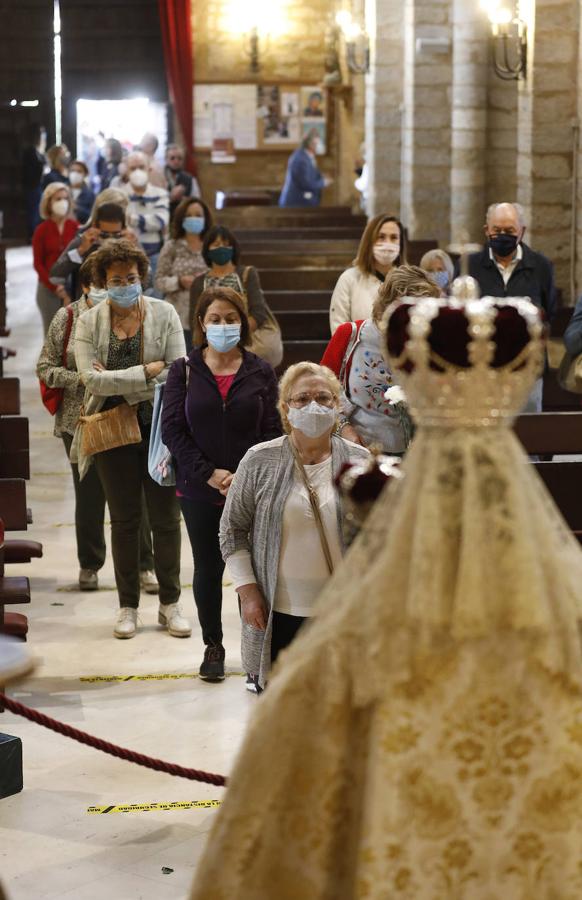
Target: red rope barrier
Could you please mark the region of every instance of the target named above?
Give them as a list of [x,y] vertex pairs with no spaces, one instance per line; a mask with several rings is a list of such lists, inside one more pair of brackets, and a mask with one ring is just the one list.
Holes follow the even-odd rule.
[[0,712],[4,706],[13,713],[81,743],[121,759],[158,771],[171,775],[222,787],[226,785],[226,780],[225,776],[188,768],[175,764],[156,759],[116,745],[95,737],[43,714],[9,698],[4,694],[0,692]]

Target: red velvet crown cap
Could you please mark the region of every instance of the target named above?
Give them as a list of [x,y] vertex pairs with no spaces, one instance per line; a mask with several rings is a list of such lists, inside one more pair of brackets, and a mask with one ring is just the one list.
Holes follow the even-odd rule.
[[[469,368],[468,347],[470,339],[468,330],[469,322],[463,310],[458,308],[442,307],[431,323],[431,329],[427,339],[430,349],[441,358],[454,365],[465,368]],[[495,333],[492,338],[496,348],[490,365],[495,369],[512,362],[523,350],[531,340],[526,321],[516,307],[496,306]],[[414,304],[405,302],[394,311],[390,317],[387,329],[387,344],[389,356],[393,359],[398,359],[402,354],[409,339],[408,327],[410,319],[410,311]],[[412,371],[413,363],[407,359],[400,367],[407,371]],[[430,368],[439,368],[433,361]]]

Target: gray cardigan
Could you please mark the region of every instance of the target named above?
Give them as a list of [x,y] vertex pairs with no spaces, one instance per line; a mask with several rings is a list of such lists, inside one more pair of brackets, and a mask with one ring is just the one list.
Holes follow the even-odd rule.
[[[284,436],[252,447],[242,459],[228,493],[220,524],[220,546],[224,561],[240,549],[249,550],[257,583],[268,605],[269,613],[267,628],[265,633],[242,622],[242,662],[246,672],[259,675],[259,685],[265,686],[270,667],[272,624],[272,610],[278,574],[283,512],[293,481],[294,458],[289,445],[288,437]],[[361,461],[370,456],[367,449],[332,435],[332,469],[334,478],[345,463]],[[341,498],[337,493],[337,518],[339,535],[343,548]]]

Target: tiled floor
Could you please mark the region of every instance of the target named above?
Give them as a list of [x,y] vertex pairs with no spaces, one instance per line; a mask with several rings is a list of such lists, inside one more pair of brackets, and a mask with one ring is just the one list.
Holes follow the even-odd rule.
[[[111,632],[117,602],[110,558],[102,573],[102,590],[90,595],[71,590],[78,572],[74,542],[72,481],[62,445],[52,434],[52,420],[41,404],[34,369],[42,341],[40,317],[35,304],[35,282],[29,248],[10,251],[8,259],[10,339],[6,343],[18,349],[18,357],[5,363],[5,374],[21,378],[22,414],[30,418],[32,476],[27,497],[35,519],[27,535],[44,543],[44,558],[22,567],[11,567],[10,574],[26,574],[32,581],[33,601],[27,612],[30,622],[29,647],[40,662],[34,675],[10,692],[16,699],[105,739],[180,764],[227,774],[256,698],[245,691],[242,678],[234,674],[219,686],[195,680],[89,683],[80,681],[83,676],[197,672],[202,648],[196,621],[192,639],[174,639],[156,626],[156,598],[143,596],[141,609],[142,629],[133,641],[115,641]],[[88,806],[220,798],[222,790],[152,772],[103,755],[7,713],[0,716],[0,731],[23,738],[25,791],[0,802],[0,878],[10,900],[101,900],[104,896],[114,900],[181,900],[187,896],[197,858],[214,813],[204,809],[178,811],[87,814]],[[233,589],[225,588],[224,616],[227,665],[232,673],[240,671],[238,616]],[[182,560],[183,601],[194,621],[191,556],[184,529]]]

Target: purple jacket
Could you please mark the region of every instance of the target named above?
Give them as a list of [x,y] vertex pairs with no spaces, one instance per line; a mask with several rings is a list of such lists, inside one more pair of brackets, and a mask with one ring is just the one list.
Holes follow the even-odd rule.
[[[281,435],[281,424],[276,405],[278,396],[276,376],[271,366],[252,353],[243,349],[243,359],[224,403],[220,394],[215,378],[203,359],[201,348],[192,350],[186,363],[183,359],[176,360],[170,368],[164,390],[162,421],[162,439],[172,454],[176,465],[176,490],[188,498],[223,505],[224,499],[218,491],[210,487],[207,482],[217,468],[235,472],[241,459],[251,446]],[[191,368],[186,398],[185,365]]]

